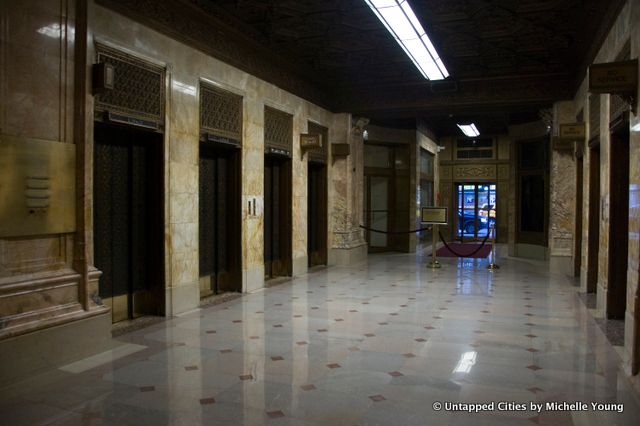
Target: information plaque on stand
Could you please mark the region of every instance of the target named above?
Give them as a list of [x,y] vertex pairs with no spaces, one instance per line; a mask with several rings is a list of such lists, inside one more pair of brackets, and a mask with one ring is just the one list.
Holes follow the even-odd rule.
[[447,225],[448,212],[446,207],[421,207],[421,222],[424,224],[428,224],[432,225],[432,260],[426,265],[434,270],[441,267],[436,257],[437,239],[438,231],[437,229],[438,225]]

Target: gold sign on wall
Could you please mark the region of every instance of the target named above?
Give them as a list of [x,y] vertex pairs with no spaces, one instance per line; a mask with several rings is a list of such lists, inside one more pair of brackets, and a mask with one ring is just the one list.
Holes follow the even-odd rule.
[[584,140],[585,136],[585,123],[573,123],[571,124],[560,124],[559,131],[559,137],[563,139],[580,140]]
[[638,62],[636,58],[635,60],[617,62],[594,64],[589,67],[589,92],[594,93],[635,93],[637,89],[638,77]]
[[0,198],[3,202],[0,206],[0,237],[11,237],[68,233],[75,231],[75,145],[72,144],[0,135]]

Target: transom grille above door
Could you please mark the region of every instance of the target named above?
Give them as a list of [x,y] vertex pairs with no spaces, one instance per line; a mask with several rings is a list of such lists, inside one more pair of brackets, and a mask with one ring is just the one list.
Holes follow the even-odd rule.
[[241,96],[207,84],[201,84],[200,103],[200,122],[201,132],[209,136],[213,136],[217,139],[221,137],[223,142],[226,140],[241,146],[242,134],[242,98]]
[[160,127],[164,122],[165,100],[165,69],[159,66],[101,44],[96,44],[97,62],[110,64],[114,69],[114,88],[96,95],[95,112],[99,120],[105,112],[125,115],[129,117],[152,121]]
[[265,152],[289,156],[291,155],[293,138],[293,116],[289,114],[267,106],[265,106],[264,115],[265,148]]

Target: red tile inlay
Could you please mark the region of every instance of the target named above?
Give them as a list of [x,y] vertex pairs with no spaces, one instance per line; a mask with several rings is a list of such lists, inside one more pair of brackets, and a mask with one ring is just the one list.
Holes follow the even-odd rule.
[[155,386],[141,386],[143,387],[139,387],[139,391],[142,392],[148,392],[155,391]]
[[389,372],[388,374],[393,377],[398,377],[403,376],[403,374],[397,371],[392,371],[394,372]]
[[425,326],[424,329],[431,330],[435,329],[435,327],[428,325],[429,326]]
[[534,348],[530,348],[526,349],[526,350],[532,353],[535,353],[539,351],[540,350],[538,350]]
[[316,331],[321,332],[326,332],[329,330],[325,329],[319,329]]
[[303,316],[301,315],[297,314],[299,315],[295,315],[292,317],[296,318],[300,318]]
[[354,313],[355,312],[359,312],[356,310],[349,310],[349,312]]
[[542,368],[536,365],[530,365],[528,366],[527,367],[527,368],[534,371],[541,370]]
[[309,343],[305,341],[299,341],[295,343],[298,345],[306,345]]
[[241,375],[239,376],[240,380],[244,381],[247,380],[252,380],[253,378],[254,377],[250,374],[245,374],[247,375]]
[[535,338],[539,336],[531,334],[526,334],[528,335],[524,335],[526,336],[524,337]]
[[443,317],[439,316],[433,316],[434,319],[440,319]]
[[374,396],[369,396],[370,400],[371,399],[375,402],[379,402],[387,399],[384,396],[380,395],[372,395]]
[[284,326],[281,324],[276,324],[272,326],[275,328],[281,328]]
[[407,358],[412,358],[416,356],[417,355],[415,355],[412,353],[406,353],[402,355]]
[[256,340],[260,338],[259,336],[250,336],[251,341],[252,340]]
[[389,315],[393,316],[397,316],[399,314],[397,313],[390,313]]
[[318,307],[314,307],[316,306],[312,307],[311,306],[311,310],[316,310],[320,308]]
[[207,330],[206,333],[209,334],[215,334],[217,333],[216,330]]
[[523,315],[528,316],[532,316],[534,315],[530,313],[526,313]]
[[361,350],[357,347],[352,347],[348,348],[350,351],[357,351]]
[[367,305],[370,303],[368,302],[362,302],[363,305]]
[[341,366],[339,364],[335,363],[330,363],[332,364],[327,364],[326,366],[331,369],[340,368]]
[[186,371],[193,371],[198,370],[198,367],[194,365],[195,366],[186,366],[184,367]]
[[234,320],[231,322],[236,323],[242,323],[242,320]]
[[285,359],[281,356],[274,356],[270,358],[272,359],[270,360],[275,361],[280,361]]
[[337,321],[335,322],[340,322],[344,320],[341,318],[337,318],[333,320]]
[[314,390],[317,388],[312,384],[306,384],[308,385],[304,385],[300,386],[301,389],[305,391],[309,391]]
[[382,325],[388,325],[388,323],[386,322],[380,322],[377,324]]
[[427,340],[423,338],[415,338],[417,339],[413,339],[417,342],[426,342]]
[[283,417],[286,415],[280,410],[276,410],[278,411],[271,411],[266,413],[268,417],[272,419],[277,418]]
[[490,311],[486,310],[484,310],[480,312],[484,313],[490,313]]
[[224,349],[220,350],[220,353],[230,353],[233,351],[230,349]]
[[277,303],[275,304],[273,305],[275,306],[282,306],[282,303]]
[[532,388],[528,388],[527,390],[535,394],[537,394],[539,392],[544,392],[544,390],[538,387],[530,387]]
[[540,418],[539,416],[535,416],[528,419],[528,420],[532,422],[532,423],[539,424],[540,422]]
[[200,404],[203,405],[210,405],[215,403],[215,399],[212,397],[208,398],[203,398],[199,400]]
[[474,333],[479,334],[484,334],[485,332],[486,331],[479,330],[475,330]]
[[529,326],[535,326],[536,324],[528,322],[529,323],[525,323],[524,325]]
[[254,313],[258,314],[262,314],[265,312],[263,311],[257,311]]
[[376,335],[372,333],[365,333],[364,336],[367,337],[373,337]]
[[409,305],[404,304],[402,305],[398,305],[401,307],[406,307]]

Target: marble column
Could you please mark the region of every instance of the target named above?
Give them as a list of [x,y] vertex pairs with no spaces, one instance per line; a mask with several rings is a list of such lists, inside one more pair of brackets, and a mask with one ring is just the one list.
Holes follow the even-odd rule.
[[359,225],[363,223],[363,213],[362,209],[363,197],[363,142],[362,131],[369,120],[353,117],[348,114],[337,114],[334,120],[336,129],[332,143],[348,144],[350,148],[350,154],[346,156],[332,156],[333,165],[332,169],[331,186],[333,193],[333,204],[331,213],[332,225],[332,243],[330,257],[330,264],[346,265],[355,263],[366,258],[367,248],[363,232]]

